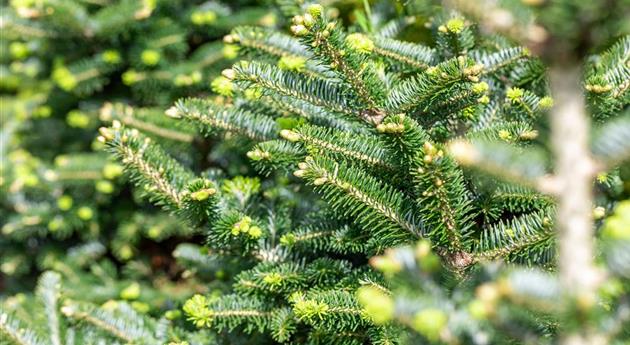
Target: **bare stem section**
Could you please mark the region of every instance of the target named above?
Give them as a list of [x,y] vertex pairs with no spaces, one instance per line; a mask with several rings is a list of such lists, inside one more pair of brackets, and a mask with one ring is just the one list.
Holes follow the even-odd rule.
[[[551,115],[552,143],[556,161],[555,170],[558,195],[557,224],[558,235],[560,279],[570,304],[578,300],[585,301],[593,301],[600,278],[594,263],[594,243],[593,222],[591,217],[592,199],[592,181],[594,166],[588,147],[589,122],[587,116],[583,93],[580,88],[581,73],[578,65],[572,66],[556,66],[551,69],[551,86],[557,103]],[[568,332],[565,336],[562,344],[567,345],[598,344],[602,343],[600,337],[586,326],[578,330]]]

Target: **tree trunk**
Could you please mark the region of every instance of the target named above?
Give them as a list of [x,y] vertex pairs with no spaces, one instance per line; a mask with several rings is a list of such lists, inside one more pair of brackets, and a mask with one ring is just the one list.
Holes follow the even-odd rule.
[[[581,89],[581,71],[578,64],[565,66],[554,66],[551,70],[551,86],[556,104],[551,113],[552,143],[556,160],[555,173],[555,180],[558,193],[557,225],[559,253],[559,270],[560,278],[566,297],[567,309],[577,310],[576,302],[585,307],[595,303],[596,291],[600,281],[600,274],[594,264],[594,230],[592,218],[592,180],[594,172],[594,165],[590,154],[588,137],[589,125],[583,93]],[[605,343],[601,336],[585,323],[576,329],[566,329],[562,341],[563,345],[588,345]]]

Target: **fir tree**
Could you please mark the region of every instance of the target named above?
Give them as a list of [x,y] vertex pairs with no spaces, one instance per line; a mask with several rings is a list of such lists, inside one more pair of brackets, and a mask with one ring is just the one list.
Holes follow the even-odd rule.
[[[234,47],[221,42],[220,38],[238,24],[272,25],[275,19],[273,12],[246,1],[233,5],[195,1],[12,1],[1,4],[2,20],[1,55],[2,81],[0,86],[2,111],[0,202],[0,272],[5,276],[0,286],[10,291],[27,288],[42,270],[51,269],[69,248],[99,240],[121,262],[153,256],[164,265],[175,245],[168,245],[162,250],[153,250],[151,255],[140,255],[147,247],[170,238],[191,239],[196,229],[181,226],[180,221],[159,214],[132,194],[122,174],[122,166],[106,156],[94,139],[97,127],[118,120],[133,128],[139,128],[152,137],[168,140],[171,151],[180,159],[194,163],[206,150],[195,138],[193,128],[179,125],[162,115],[164,107],[183,95],[196,94],[211,90],[209,80],[218,75],[235,53]],[[191,145],[198,145],[194,151],[185,151]]]
[[[276,343],[299,344],[551,343],[628,342],[629,233],[627,190],[630,129],[628,89],[628,36],[624,36],[603,53],[586,60],[583,85],[595,126],[592,142],[579,157],[596,163],[587,176],[557,168],[569,160],[558,146],[574,143],[551,118],[552,132],[547,132],[546,114],[559,111],[579,85],[574,72],[586,43],[571,34],[576,26],[570,21],[549,29],[573,10],[583,15],[590,7],[562,1],[539,4],[519,1],[507,2],[509,10],[495,4],[452,1],[443,9],[422,1],[393,6],[364,4],[364,9],[353,12],[356,22],[347,26],[334,8],[278,0],[280,10],[290,18],[290,34],[272,28],[238,26],[223,38],[242,58],[210,83],[217,96],[182,98],[157,119],[151,111],[137,116],[120,104],[107,104],[100,113],[112,126],[100,127],[98,139],[122,166],[140,194],[164,210],[162,217],[148,216],[151,221],[171,220],[192,232],[202,230],[207,239],[204,247],[181,244],[174,253],[189,279],[185,291],[204,278],[215,291],[195,294],[182,305],[183,314],[198,331],[170,326],[138,314],[145,300],[165,293],[122,277],[121,286],[106,296],[87,296],[92,302],[105,303],[101,309],[69,299],[61,312],[70,320],[81,321],[75,332],[49,326],[52,343],[73,332],[93,334],[125,343]],[[596,266],[588,256],[584,272],[603,272],[594,286],[567,286],[565,248],[558,238],[568,238],[563,213],[567,211],[567,178],[577,175],[576,187],[596,176],[596,199],[578,219],[597,219],[599,255]],[[28,332],[21,332],[20,310],[0,313],[0,330],[14,341],[40,339],[42,321],[31,319]],[[599,21],[620,17],[597,8],[585,23],[598,33],[612,36]],[[208,149],[198,163],[189,159],[190,145],[173,145],[185,135]],[[559,61],[571,62],[567,94],[558,89]],[[48,272],[41,277],[39,290],[45,301],[50,295],[50,280],[61,281],[60,275]],[[105,278],[96,265],[80,254],[77,265],[90,268],[97,280]],[[164,126],[138,126],[143,118]],[[549,41],[540,38],[541,30],[550,35]],[[519,25],[505,25],[506,16]],[[177,313],[171,309],[166,315],[173,320]],[[54,301],[44,307],[55,311]],[[548,154],[547,141],[556,155]]]
[[[445,263],[439,281],[456,281],[476,271],[479,261],[500,260],[552,267],[555,257],[554,200],[536,190],[549,172],[546,155],[531,144],[539,137],[535,125],[553,104],[542,69],[529,67],[542,64],[526,49],[509,45],[504,38],[480,35],[474,25],[457,13],[439,13],[427,24],[436,42],[435,48],[392,39],[391,24],[373,30],[348,32],[319,5],[312,5],[291,20],[294,38],[277,32],[255,28],[237,28],[224,40],[238,45],[245,58],[212,83],[222,97],[215,99],[183,99],[166,111],[167,116],[195,125],[204,135],[221,135],[251,149],[246,154],[258,171],[272,179],[260,193],[258,178],[247,178],[238,192],[231,188],[235,181],[213,171],[203,173],[201,182],[163,153],[158,144],[119,124],[101,130],[101,136],[154,201],[196,223],[208,222],[208,246],[249,263],[234,279],[234,293],[219,298],[193,297],[183,308],[195,325],[218,331],[264,332],[277,342],[336,343],[397,343],[405,339],[402,325],[384,324],[380,308],[371,314],[369,304],[363,309],[354,295],[360,285],[359,300],[379,301],[390,292],[387,283],[364,266],[365,259],[390,247],[422,240],[421,251],[437,255],[423,264],[430,271]],[[447,307],[420,309],[411,325],[429,341],[444,340],[442,333],[448,322]],[[390,275],[403,269],[414,255],[402,254],[397,260],[374,258],[371,264]],[[490,170],[508,178],[503,181],[490,180],[462,166],[482,160]],[[500,140],[490,151],[469,150],[462,140],[479,141]],[[212,214],[199,217],[198,202]]]

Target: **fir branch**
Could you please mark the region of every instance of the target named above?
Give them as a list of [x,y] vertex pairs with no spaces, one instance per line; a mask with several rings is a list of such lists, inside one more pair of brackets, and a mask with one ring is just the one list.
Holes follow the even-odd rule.
[[293,175],[306,179],[330,204],[335,211],[347,217],[354,218],[355,222],[366,230],[372,232],[374,236],[379,238],[378,247],[387,246],[396,243],[403,243],[421,236],[424,232],[423,226],[412,217],[411,203],[401,192],[369,175],[360,169],[322,157],[315,158],[307,157],[304,162],[300,163],[299,168]]
[[382,108],[384,104],[386,92],[384,83],[378,78],[375,72],[375,66],[371,65],[367,53],[373,50],[374,44],[366,35],[358,34],[346,35],[337,23],[328,21],[318,7],[314,4],[304,16],[297,16],[292,19],[295,25],[291,28],[295,34],[300,36],[304,45],[311,48],[315,56],[330,66],[333,71],[337,72],[340,78],[351,87],[351,91],[355,96],[358,103],[363,105],[362,118],[368,122],[379,124],[384,115]]
[[156,341],[150,328],[152,326],[140,315],[129,306],[123,303],[118,305],[118,313],[112,313],[95,307],[89,304],[69,301],[61,309],[62,313],[69,319],[83,322],[96,329],[123,341],[127,343],[150,343]]
[[406,112],[411,111],[416,108],[421,108],[435,101],[436,96],[444,95],[448,95],[448,90],[456,84],[462,82],[478,81],[477,76],[482,70],[482,65],[477,65],[470,59],[459,57],[441,63],[417,75],[407,79],[395,86],[388,96],[387,107],[391,112]]
[[553,205],[553,201],[550,197],[528,188],[522,186],[510,184],[499,184],[499,185],[492,195],[493,204],[497,205],[500,209],[505,210],[514,214],[531,212],[546,209]]
[[430,230],[428,236],[436,245],[447,248],[451,248],[450,251],[464,251],[463,241],[473,226],[471,208],[471,202],[464,184],[463,174],[451,157],[444,155],[443,151],[426,141],[415,159],[411,172],[414,179],[417,196],[417,203],[421,208],[425,223]]
[[424,70],[429,67],[434,65],[437,59],[435,50],[431,48],[417,44],[405,42],[383,37],[377,36],[373,38],[374,44],[373,52],[378,55],[383,56],[384,58],[392,60],[391,66],[396,66],[397,69],[401,62],[402,63],[415,70]]
[[312,57],[312,53],[305,48],[300,41],[288,35],[283,34],[273,30],[258,27],[246,26],[242,26],[232,30],[231,34],[224,39],[227,43],[234,43],[243,49],[243,54],[266,55],[273,56],[279,58],[285,56],[300,56],[308,59]]
[[469,140],[498,141],[503,141],[509,143],[525,143],[530,142],[538,137],[538,131],[534,129],[531,123],[520,121],[501,121],[503,122],[495,121],[494,123],[486,124],[475,129],[469,131],[466,136]]
[[273,138],[277,130],[275,122],[269,118],[263,115],[253,114],[249,112],[241,110],[235,107],[223,108],[216,105],[210,101],[199,99],[185,99],[177,102],[168,112],[169,117],[182,118],[196,126],[206,135],[211,135],[217,130],[232,132],[245,136],[253,140],[261,141]]
[[257,295],[261,293],[284,294],[306,287],[306,279],[307,275],[302,274],[304,267],[294,262],[278,263],[263,262],[251,269],[241,272],[235,279],[234,289],[238,293],[245,295]]
[[337,113],[352,115],[357,113],[354,106],[346,96],[347,91],[338,83],[323,79],[311,77],[306,77],[298,73],[282,70],[274,66],[254,61],[251,62],[238,64],[233,67],[235,73],[234,77],[234,81],[238,83],[242,83],[244,88],[254,85],[262,86],[264,93],[274,92],[280,95],[289,96],[312,104]]
[[285,130],[281,131],[281,136],[290,141],[303,143],[306,147],[310,155],[314,155],[323,153],[334,159],[343,160],[349,163],[357,161],[364,163],[368,166],[389,170],[394,169],[395,164],[391,159],[394,155],[385,148],[382,142],[370,135],[363,135],[356,133],[340,132],[335,130],[322,127],[307,125],[303,125],[293,130]]
[[231,250],[242,255],[248,254],[258,246],[259,239],[266,237],[266,232],[260,220],[249,216],[237,210],[232,209],[219,215],[218,219],[212,225],[208,234],[208,242],[212,247]]
[[292,296],[290,301],[293,306],[293,311],[297,318],[306,323],[320,328],[324,328],[329,332],[333,330],[355,331],[359,328],[368,324],[367,320],[362,309],[358,304],[353,295],[346,291],[339,291],[331,290],[329,291],[314,292],[305,294],[297,293]]
[[0,307],[0,334],[5,339],[16,345],[43,345],[48,343],[46,342],[42,341],[37,334],[27,327],[20,321],[10,315]]
[[60,275],[54,272],[48,271],[41,276],[37,286],[37,294],[43,302],[45,309],[47,320],[48,331],[50,336],[50,341],[52,345],[61,345],[61,326],[58,308],[58,302],[61,292],[61,279]]
[[[356,117],[349,117],[348,114],[342,114],[329,111],[323,107],[317,106],[295,98],[274,94],[270,94],[268,98],[273,108],[279,113],[286,111],[291,114],[295,114],[308,120],[312,123],[318,125],[335,128],[340,130],[361,133],[366,133],[368,128],[361,122],[357,121]],[[266,99],[264,97],[260,99]]]
[[538,245],[543,252],[549,248],[548,241],[554,238],[553,225],[550,219],[548,211],[544,210],[539,212],[524,215],[505,222],[502,221],[497,224],[484,229],[478,242],[474,244],[472,251],[477,258],[490,259],[503,258],[518,254],[519,251],[527,251],[529,260],[534,260],[538,257],[543,259],[547,258],[543,255],[539,254],[534,254],[533,251]]
[[510,47],[492,53],[488,53],[483,51],[473,51],[470,55],[476,62],[483,65],[484,67],[481,75],[490,75],[496,73],[496,72],[508,67],[512,67],[522,59],[528,58],[531,54],[527,48],[519,47]]
[[266,175],[269,175],[272,171],[281,169],[286,172],[292,172],[298,163],[305,157],[306,153],[302,148],[295,144],[284,140],[273,140],[257,144],[247,155],[253,162],[257,170]]
[[553,105],[553,100],[549,97],[539,97],[529,91],[518,88],[509,88],[506,92],[506,99],[504,105],[504,112],[512,119],[519,121],[524,121],[537,119]]
[[595,115],[596,119],[601,120],[614,114],[625,107],[630,103],[630,61],[630,36],[625,36],[600,56],[596,56],[592,58],[592,62],[587,66],[585,86],[587,93],[588,99],[595,111]]
[[463,18],[458,17],[454,17],[437,27],[437,32],[436,43],[442,55],[447,58],[452,58],[458,56],[466,55],[470,49],[472,49],[475,44],[475,38],[470,24],[466,22]]
[[592,150],[597,159],[602,160],[606,168],[613,167],[629,159],[630,159],[630,111],[626,111],[626,114],[617,118],[607,122],[597,130],[596,134],[592,141]]
[[183,209],[182,191],[185,181],[192,180],[193,175],[172,158],[162,151],[160,147],[152,144],[150,139],[140,134],[136,131],[123,128],[119,123],[115,122],[111,128],[100,128],[102,140],[107,143],[113,153],[118,156],[121,161],[127,168],[136,184],[143,187],[152,201],[172,211]]
[[430,139],[428,135],[416,121],[402,114],[388,116],[384,119],[383,123],[377,126],[377,131],[386,134],[385,140],[387,140],[392,151],[396,152],[401,156],[399,164],[409,168],[410,163],[417,154],[418,151],[422,149],[424,143]]
[[365,234],[359,233],[347,225],[334,227],[336,226],[325,224],[315,224],[298,228],[297,230],[283,235],[280,239],[280,243],[284,246],[297,249],[303,251],[321,251],[338,253],[342,254],[353,253],[365,253],[369,246],[364,242],[368,238]]
[[270,327],[272,331],[272,337],[277,341],[281,343],[285,343],[289,341],[291,337],[297,330],[297,324],[295,316],[290,308],[283,308],[276,311],[270,323]]
[[195,322],[198,327],[206,326],[214,328],[220,332],[225,329],[231,331],[239,326],[243,326],[244,333],[251,333],[254,331],[262,332],[267,329],[273,314],[262,302],[255,298],[249,297],[245,298],[237,295],[227,295],[217,299],[209,300],[200,295],[196,295],[187,301],[183,308],[189,319]]
[[146,133],[152,134],[163,138],[188,143],[192,142],[194,138],[192,131],[186,127],[181,130],[170,129],[170,127],[176,127],[176,122],[171,119],[170,121],[163,121],[169,117],[160,116],[157,120],[155,115],[163,112],[152,109],[136,109],[128,105],[120,103],[111,103],[107,102],[101,107],[99,117],[103,121],[109,122],[116,120],[129,127],[136,128]]

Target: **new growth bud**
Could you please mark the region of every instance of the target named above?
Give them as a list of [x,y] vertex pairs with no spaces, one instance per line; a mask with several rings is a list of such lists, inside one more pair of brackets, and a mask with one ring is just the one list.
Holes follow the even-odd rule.
[[296,142],[300,140],[300,135],[297,133],[293,131],[285,129],[284,129],[280,131],[280,135],[287,140],[292,142]]
[[462,18],[455,18],[450,20],[446,23],[446,28],[448,31],[456,34],[461,32],[463,29],[465,24]]
[[297,36],[303,36],[307,34],[308,33],[308,29],[303,25],[294,25],[292,26],[291,27],[291,31]]
[[309,5],[307,9],[308,14],[309,14],[315,18],[319,18],[322,15],[323,11],[323,6],[322,6],[318,4],[311,4],[313,5]]
[[363,34],[359,33],[354,33],[347,36],[345,41],[349,46],[352,49],[361,53],[370,53],[374,49],[374,45],[373,41]]
[[234,79],[236,75],[234,70],[232,69],[224,69],[221,74],[226,78],[230,80],[232,80]]
[[207,189],[202,189],[198,191],[194,192],[190,194],[191,199],[195,200],[196,201],[203,201],[207,199],[216,193],[216,189],[212,188],[205,188]]

